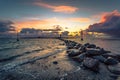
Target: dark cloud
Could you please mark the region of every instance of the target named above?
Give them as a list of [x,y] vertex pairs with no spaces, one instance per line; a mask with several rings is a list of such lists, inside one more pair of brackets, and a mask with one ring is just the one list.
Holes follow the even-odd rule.
[[59,25],[54,25],[53,28],[54,26],[54,30],[58,31],[62,31],[64,29]]
[[42,31],[37,29],[31,28],[24,28],[19,32],[21,33],[25,33],[23,34],[29,33],[33,34],[34,33],[39,33],[37,32]]
[[100,23],[96,23],[92,25],[91,24],[87,30],[90,32],[98,32],[107,34],[113,36],[119,36],[120,38],[120,13],[119,12],[115,10],[116,11],[110,12],[112,13],[107,13],[102,16],[101,21]]
[[65,32],[62,32],[63,37],[64,36],[68,36],[69,32],[67,31],[63,31]]
[[11,25],[15,24],[11,21],[0,21],[0,33],[3,33],[11,31],[15,31],[15,27]]
[[59,29],[53,28],[55,29],[41,29],[27,28],[23,28],[20,32],[19,36],[20,35],[22,37],[58,37],[59,35]]
[[53,29],[40,29],[28,28],[24,28],[19,32],[22,33],[36,33],[40,32],[45,31],[57,32],[62,31],[62,27],[58,26],[60,25],[55,25],[54,24]]

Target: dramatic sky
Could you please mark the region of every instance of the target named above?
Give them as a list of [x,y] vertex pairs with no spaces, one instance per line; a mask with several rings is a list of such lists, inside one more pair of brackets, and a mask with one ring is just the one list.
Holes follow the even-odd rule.
[[[64,30],[73,31],[78,31],[81,29],[87,29],[89,26],[89,31],[96,31],[111,34],[110,29],[107,31],[106,31],[107,29],[106,28],[110,26],[114,31],[118,29],[118,34],[120,34],[120,12],[120,0],[0,0],[0,32],[10,31],[14,31],[13,26],[15,26],[15,28],[20,30],[23,28],[28,28],[45,29],[49,29],[53,28],[52,26],[56,25],[60,25]],[[97,30],[97,29],[100,28],[101,26],[103,31],[100,31],[101,29]],[[115,20],[116,20],[116,23],[111,22]],[[108,22],[108,25],[104,25],[107,24]],[[96,27],[96,28],[93,27],[97,26]],[[110,18],[115,18],[113,19]],[[105,27],[105,30],[104,29]],[[117,29],[114,29],[115,28]]]

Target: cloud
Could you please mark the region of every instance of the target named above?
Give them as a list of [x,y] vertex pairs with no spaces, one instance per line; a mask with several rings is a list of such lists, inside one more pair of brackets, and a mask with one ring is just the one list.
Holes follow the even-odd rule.
[[119,36],[120,38],[120,12],[119,12],[116,10],[112,11],[114,12],[105,13],[103,14],[99,23],[95,23],[95,24],[89,26],[88,31],[94,32],[98,32],[107,34],[115,36]]
[[36,33],[34,34],[45,31],[50,32],[48,31],[53,32],[57,32],[62,31],[62,27],[58,25],[54,25],[52,29],[41,29],[29,28],[22,28],[20,32],[20,33],[27,34],[33,34]]
[[19,35],[22,37],[59,37],[59,31],[61,31],[61,28],[59,27],[55,27],[52,29],[42,29],[28,28],[24,28],[21,30]]
[[52,17],[54,18],[49,18],[43,19],[39,20],[41,19],[34,19],[22,21],[16,21],[14,25],[18,28],[19,28],[19,30],[23,28],[29,28],[44,29],[48,29],[52,27],[53,28],[52,26],[56,25],[60,25],[61,26],[65,29],[69,29],[68,30],[72,29],[73,31],[72,27],[73,29],[73,26],[78,24],[79,25],[83,25],[80,23],[87,23],[87,24],[91,22],[92,21],[88,18],[84,18],[78,17],[79,18],[74,17],[68,18],[62,18]]
[[82,23],[86,22],[90,22],[90,19],[88,18],[69,18],[68,20],[72,21],[73,22],[78,22]]
[[69,13],[73,13],[77,11],[78,9],[78,8],[70,6],[57,6],[52,9],[54,10],[52,11],[57,12]]
[[19,28],[19,30],[23,28],[36,28],[36,29],[40,28],[44,29],[45,28],[50,28],[47,26],[50,26],[53,21],[54,23],[54,18],[52,22],[52,18],[51,20],[47,19],[42,19],[44,20],[31,20],[21,21],[17,21],[15,22],[15,26]]
[[4,33],[8,32],[15,31],[15,27],[11,25],[15,24],[11,21],[0,21],[0,33]]
[[19,32],[25,34],[29,34],[38,33],[40,30],[32,28],[24,28]]
[[56,12],[65,13],[69,13],[70,14],[75,12],[79,9],[76,7],[63,5],[57,6],[55,6],[41,2],[35,2],[32,4],[39,6],[41,6],[47,8],[52,9],[52,11]]
[[[15,26],[19,27],[19,29],[22,29],[22,28],[51,29],[51,28],[57,28],[57,29],[60,29],[60,26],[59,27],[57,25],[60,25],[66,23],[56,18],[47,18],[47,19],[42,19],[42,20],[27,20],[27,21],[16,21]],[[55,26],[54,25],[55,25]],[[53,26],[54,26],[54,27]]]
[[64,31],[63,33],[62,31],[62,36],[68,36],[69,32],[68,31]]
[[54,25],[53,27],[55,28],[52,30],[60,31],[64,30],[63,29],[60,25]]

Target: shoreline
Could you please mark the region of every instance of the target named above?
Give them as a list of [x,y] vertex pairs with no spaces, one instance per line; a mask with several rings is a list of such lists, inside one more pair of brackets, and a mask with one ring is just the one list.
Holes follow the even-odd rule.
[[[71,59],[74,59],[72,60],[78,63],[81,64],[82,68],[83,66],[83,70],[84,68],[94,72],[95,74],[96,72],[98,76],[102,70],[103,69],[107,70],[102,72],[105,72],[101,75],[104,75],[106,73],[110,74],[105,77],[109,77],[111,78],[101,79],[104,80],[109,80],[109,79],[113,80],[117,80],[120,75],[120,54],[115,54],[110,52],[112,51],[108,51],[104,50],[104,48],[97,47],[95,44],[91,44],[89,43],[81,44],[73,41],[61,39],[59,39],[65,42],[67,47],[67,52],[66,52]],[[94,80],[98,80],[96,79],[98,78],[94,79]],[[104,69],[103,67],[104,65]],[[111,75],[113,76],[110,76]]]
[[[73,41],[62,39],[58,39],[65,43],[59,45],[64,46],[66,47],[64,51],[53,55],[51,55],[46,58],[40,59],[41,60],[32,61],[24,65],[18,66],[17,67],[13,69],[2,73],[2,74],[0,73],[1,78],[2,76],[1,80],[7,80],[5,79],[14,80],[49,80],[116,80],[119,76],[119,71],[118,71],[116,76],[116,74],[112,74],[117,70],[112,70],[112,73],[109,71],[107,66],[111,66],[109,68],[111,69],[117,66],[119,62],[117,64],[111,65],[107,65],[103,62],[99,61],[99,60],[97,61],[93,59],[92,60],[93,56],[97,56],[102,54],[93,54],[91,52],[89,56],[89,54],[85,55],[87,54],[83,54],[87,52],[86,48],[89,50],[94,50],[96,51],[96,49],[93,49],[97,47],[98,48],[97,50],[102,49],[102,52],[106,52],[104,54],[104,56],[108,56],[112,57],[116,59],[116,55],[112,54],[107,54],[111,52],[109,51],[107,51],[99,47],[99,48],[95,45],[92,44],[92,48],[83,47],[85,44],[81,44]],[[90,63],[93,65],[89,65],[89,63]],[[103,59],[102,57],[101,61]],[[97,58],[99,59],[98,56]],[[117,62],[119,59],[118,57],[118,59]],[[85,62],[83,61],[86,60]],[[90,45],[90,43],[88,44]],[[81,55],[82,53],[82,57]],[[118,54],[117,56],[119,56]],[[88,63],[86,62],[90,62]],[[82,47],[82,50],[81,48]],[[108,55],[105,55],[106,54]],[[92,55],[92,58],[91,56]],[[95,68],[97,69],[94,69]]]

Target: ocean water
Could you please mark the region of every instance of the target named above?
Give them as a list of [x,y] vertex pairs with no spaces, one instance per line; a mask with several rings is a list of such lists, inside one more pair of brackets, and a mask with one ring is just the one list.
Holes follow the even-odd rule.
[[20,65],[28,63],[34,61],[44,58],[48,56],[50,56],[61,52],[65,50],[65,48],[67,47],[63,46],[63,42],[59,40],[55,39],[22,39],[19,41],[14,40],[16,39],[1,39],[0,42],[0,67],[2,67],[7,70],[7,69],[11,69]]
[[[19,41],[18,42],[14,39],[0,39],[0,66],[2,66],[6,64],[11,63],[11,62],[20,65],[18,64],[23,64],[29,62],[29,61],[33,61],[37,59],[39,59],[43,57],[49,56],[53,54],[57,54],[58,53],[66,50],[65,44],[64,46],[63,44],[65,43],[57,39],[22,39]],[[89,39],[85,38],[84,41],[81,41],[80,38],[73,38],[75,39],[71,39],[69,40],[75,41],[82,44],[86,43],[90,43],[95,44],[100,47],[110,51],[113,53],[117,53],[120,54],[120,39],[92,39],[94,38]]]
[[112,52],[113,53],[115,53],[120,54],[120,39],[119,38],[115,39],[111,38],[107,39],[109,38],[84,38],[83,42],[82,40],[81,42],[80,38],[74,38],[76,39],[71,39],[69,40],[75,41],[82,44],[88,43],[95,44],[95,45],[105,49],[106,50],[108,50]]
[[[66,47],[64,42],[60,40],[56,39],[20,39],[20,41],[16,41],[15,39],[1,39],[0,42],[0,80],[56,80],[56,77],[60,77],[64,75],[66,75],[67,72],[71,72],[75,70],[77,70],[80,68],[77,66],[75,66],[73,60],[70,60],[67,56],[66,51]],[[54,64],[55,61],[57,61],[58,65]]]
[[[66,73],[72,73],[81,69],[77,66],[80,66],[78,65],[72,60],[67,57],[66,51],[66,47],[63,42],[57,39],[20,39],[20,41],[16,41],[16,39],[0,39],[0,80],[6,80],[10,78],[10,80],[53,80],[53,79],[47,77],[60,76],[66,75]],[[100,47],[104,48],[106,50],[110,50],[111,52],[120,54],[120,39],[98,39],[88,38],[90,39],[85,38],[84,41],[80,41],[80,38],[76,38],[72,39],[69,39],[75,41],[82,44],[87,43],[91,43],[95,44]],[[54,60],[58,62],[58,65],[53,64]],[[11,78],[12,75],[12,79]]]

